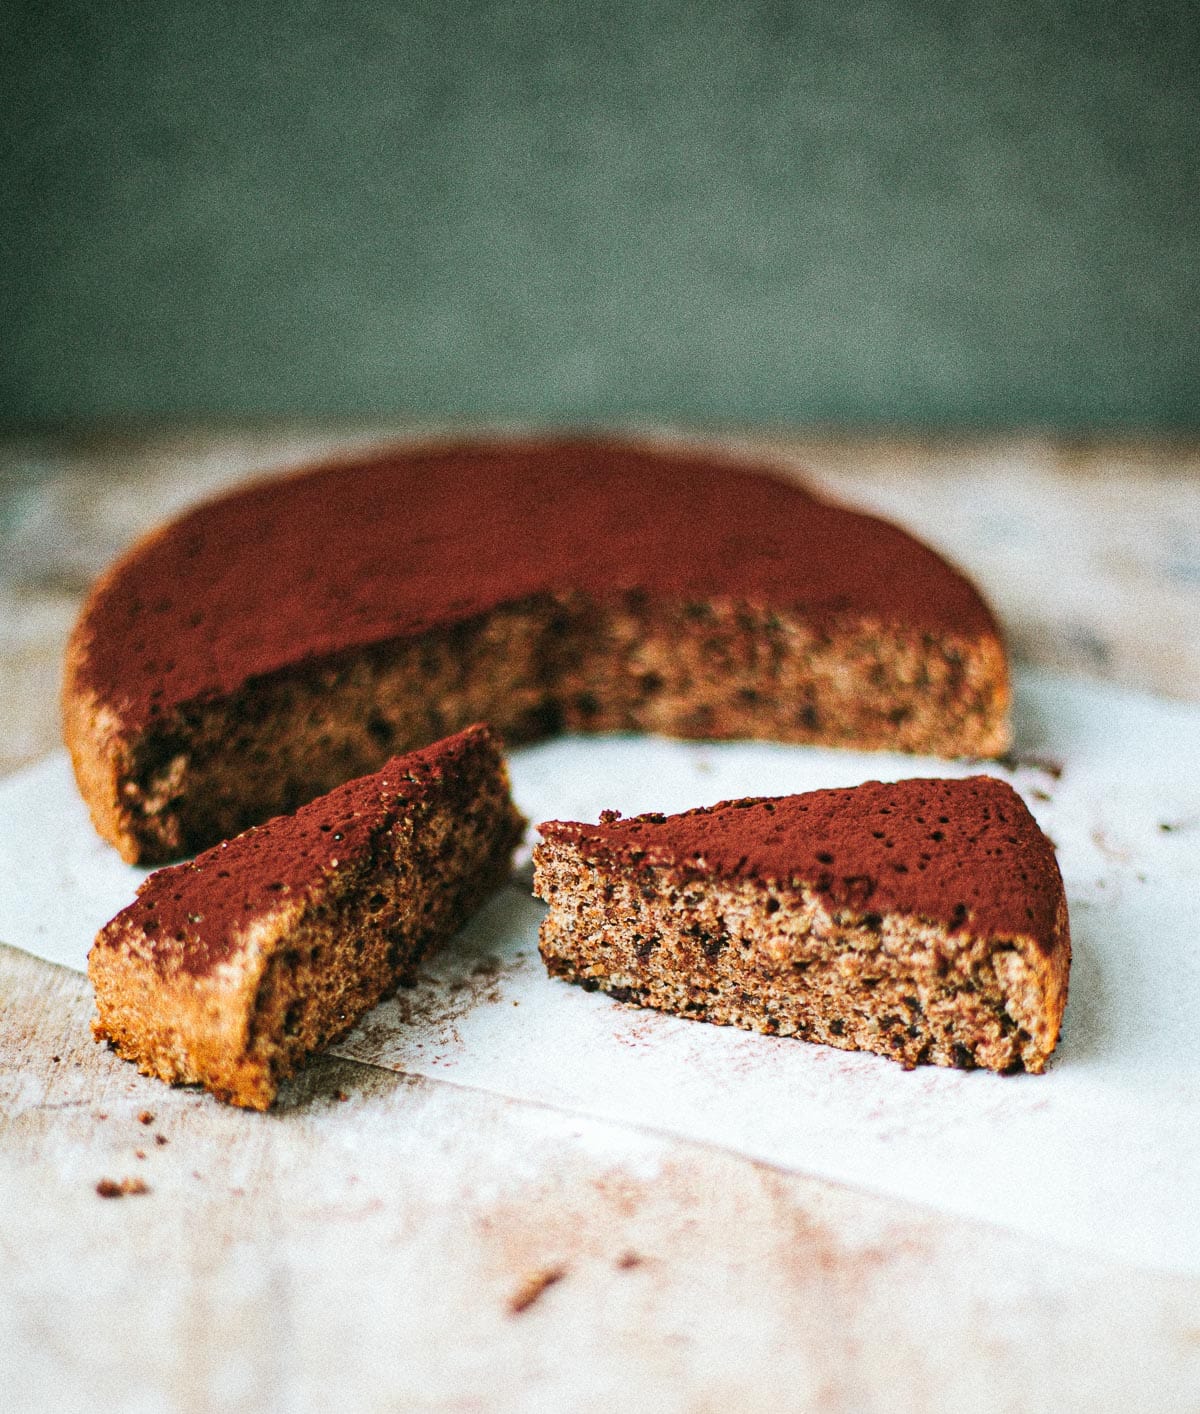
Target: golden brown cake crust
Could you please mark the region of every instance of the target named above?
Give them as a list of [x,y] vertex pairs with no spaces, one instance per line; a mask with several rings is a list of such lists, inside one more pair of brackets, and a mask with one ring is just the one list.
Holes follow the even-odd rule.
[[312,1051],[338,1038],[450,936],[507,876],[523,824],[509,797],[507,774],[489,730],[479,726],[390,763],[379,773],[346,784],[289,817],[278,818],[183,864],[151,874],[132,904],[101,930],[88,959],[99,1012],[93,1030],[146,1073],[171,1081],[201,1083],[220,1098],[253,1109],[269,1106],[280,1083]]
[[914,780],[772,799],[735,801],[677,816],[603,817],[599,826],[550,821],[535,852],[535,891],[551,905],[539,941],[550,973],[633,1002],[716,1022],[877,1052],[910,1065],[921,1063],[1041,1072],[1058,1039],[1067,992],[1071,944],[1065,896],[1053,849],[1015,792],[991,777],[962,780]]
[[388,757],[485,718],[512,742],[561,730],[630,730],[699,737],[751,737],[964,755],[993,755],[1007,746],[1008,668],[996,623],[971,582],[902,530],[876,518],[823,502],[796,484],[703,452],[664,452],[622,442],[577,440],[511,444],[473,443],[388,454],[250,486],[196,509],[137,545],[92,590],[69,644],[64,692],[65,731],[79,782],[99,831],[132,860],[160,861],[203,846],[379,766]]

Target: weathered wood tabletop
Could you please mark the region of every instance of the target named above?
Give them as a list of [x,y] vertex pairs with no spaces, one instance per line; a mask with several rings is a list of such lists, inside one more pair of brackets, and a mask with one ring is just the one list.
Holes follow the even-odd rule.
[[[149,1082],[89,1039],[90,991],[84,978],[0,945],[0,1406],[17,1410],[636,1410],[1200,1410],[1200,1281],[1137,1269],[638,1130],[339,1060],[315,1060],[268,1116],[232,1111],[202,1095]],[[834,493],[905,522],[976,575],[1005,621],[1016,659],[1200,701],[1200,450],[1177,446],[1057,445],[1038,439],[929,444],[758,437]],[[0,445],[0,774],[56,747],[59,661],[65,636],[89,581],[143,527],[247,473],[377,439],[392,429],[287,430],[31,440]],[[96,1190],[104,1181],[138,1190],[107,1201]]]

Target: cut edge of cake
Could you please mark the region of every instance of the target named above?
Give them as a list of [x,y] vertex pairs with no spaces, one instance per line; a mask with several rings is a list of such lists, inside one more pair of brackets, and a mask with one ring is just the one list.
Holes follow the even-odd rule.
[[250,682],[236,696],[199,702],[135,732],[127,731],[118,712],[75,683],[76,645],[69,650],[63,702],[64,733],[80,789],[96,828],[131,863],[162,863],[239,832],[267,815],[289,812],[351,777],[371,772],[394,753],[413,749],[485,719],[512,745],[563,732],[652,734],[683,739],[751,739],[952,757],[992,758],[1008,748],[1011,691],[1005,652],[998,635],[967,639],[857,619],[816,627],[794,613],[717,599],[674,603],[631,592],[604,600],[568,591],[502,606],[479,619]]

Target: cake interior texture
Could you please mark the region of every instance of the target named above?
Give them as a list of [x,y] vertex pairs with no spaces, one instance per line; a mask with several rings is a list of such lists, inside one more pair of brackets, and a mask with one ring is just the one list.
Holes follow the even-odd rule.
[[365,1012],[409,978],[418,964],[449,939],[507,877],[524,824],[510,799],[506,769],[488,729],[478,727],[391,762],[372,776],[350,782],[292,815],[273,820],[183,864],[151,874],[133,904],[102,929],[88,959],[99,1012],[92,1030],[145,1073],[172,1082],[202,1084],[221,1100],[263,1110],[306,1055],[347,1034]]
[[1052,848],[1012,788],[985,776],[961,781],[919,781],[724,804],[676,817],[603,818],[599,827],[552,821],[535,852],[535,890],[551,907],[541,929],[540,948],[550,974],[630,1002],[697,1019],[881,1054],[902,1063],[1041,1072],[1056,1044],[1066,1000],[1070,947],[1066,902]]
[[895,525],[821,500],[793,481],[749,471],[711,454],[672,454],[624,444],[576,442],[445,447],[315,470],[246,488],[197,508],[138,545],[94,586],[69,646],[64,693],[65,738],[97,829],[131,861],[159,863],[206,846],[377,768],[387,759],[485,719],[511,744],[565,731],[654,733],[687,738],[758,738],[961,756],[998,755],[1008,744],[1009,681],[1005,651],[993,615],[968,579]]
[[1007,677],[1001,646],[855,621],[815,628],[798,616],[724,602],[652,603],[639,593],[599,602],[577,593],[542,597],[422,636],[250,682],[228,698],[204,700],[179,708],[127,743],[113,737],[114,755],[98,765],[106,779],[90,798],[112,803],[104,831],[130,860],[163,860],[233,834],[268,815],[288,812],[348,779],[378,769],[381,761],[486,718],[511,745],[566,731],[650,733],[679,738],[750,738],[944,755],[989,755],[1006,747]]

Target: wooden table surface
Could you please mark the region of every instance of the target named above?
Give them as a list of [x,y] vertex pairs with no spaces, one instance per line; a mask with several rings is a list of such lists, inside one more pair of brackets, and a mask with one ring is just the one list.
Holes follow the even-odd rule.
[[[759,1164],[703,1146],[337,1059],[314,1060],[267,1116],[224,1109],[205,1095],[149,1082],[89,1039],[90,991],[84,978],[0,945],[0,1407],[16,1410],[130,1410],[1196,1410],[1200,1409],[1200,1279],[1161,1275]],[[837,494],[905,522],[972,572],[1002,614],[1016,659],[1200,702],[1200,450],[1180,445],[1056,444],[1037,438],[941,443],[769,437],[727,439],[740,447],[763,445]],[[144,527],[245,474],[398,432],[398,428],[284,429],[13,440],[0,445],[0,774],[56,747],[58,668],[65,636],[90,579]],[[140,1181],[147,1191],[104,1200],[100,1181]]]

